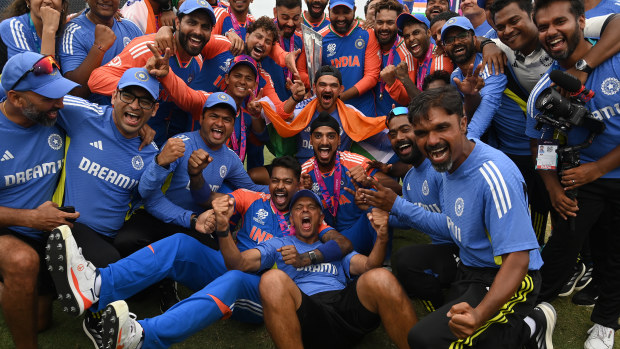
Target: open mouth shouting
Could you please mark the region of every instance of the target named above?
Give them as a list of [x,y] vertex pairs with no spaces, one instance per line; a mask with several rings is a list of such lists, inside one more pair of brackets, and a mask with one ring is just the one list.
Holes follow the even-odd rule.
[[331,106],[334,101],[334,94],[330,92],[325,92],[320,95],[320,101],[323,107],[330,106]]
[[330,161],[332,154],[332,147],[328,145],[322,145],[317,148],[317,157],[320,163],[326,163]]
[[301,222],[301,231],[309,233],[312,232],[312,221],[310,213],[302,213]]
[[404,141],[398,142],[396,146],[396,150],[400,156],[406,157],[407,156],[411,154],[413,150],[413,144],[410,140],[406,140]]
[[550,38],[546,38],[545,43],[549,50],[548,50],[552,56],[557,56],[563,53],[567,48],[567,42],[564,36],[562,35],[557,35]]
[[123,114],[123,120],[126,125],[133,127],[138,127],[140,123],[140,114],[129,111],[128,111]]
[[440,172],[449,170],[452,162],[451,158],[449,145],[445,142],[432,146],[426,146],[425,150],[428,156],[436,170]]
[[224,128],[218,127],[214,127],[212,128],[211,129],[211,136],[214,141],[221,142],[225,141],[225,132]]
[[279,190],[275,192],[274,193],[272,199],[277,208],[280,209],[288,207],[288,193],[284,190]]
[[265,49],[264,47],[259,45],[255,45],[252,49],[250,53],[251,57],[255,59],[256,61],[260,61],[263,57],[265,54]]

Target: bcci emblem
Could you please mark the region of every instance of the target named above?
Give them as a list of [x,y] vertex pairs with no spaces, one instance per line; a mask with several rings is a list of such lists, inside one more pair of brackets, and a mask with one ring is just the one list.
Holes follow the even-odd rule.
[[204,0],[199,0],[198,3],[199,5],[203,7],[207,7],[207,2]]
[[261,209],[258,210],[256,214],[256,217],[253,218],[253,220],[261,224],[265,224],[264,221],[264,220],[268,215],[269,213],[265,210],[261,208]]
[[365,46],[365,42],[362,38],[358,38],[355,42],[355,47],[358,49],[363,49]]
[[218,95],[218,99],[222,101],[228,101],[229,99],[228,95],[224,93],[222,93]]
[[620,89],[620,83],[618,79],[612,77],[605,79],[602,84],[601,87],[602,92],[606,95],[611,96],[617,93]]
[[422,192],[424,196],[427,196],[429,193],[429,188],[427,180],[424,180],[424,181],[422,185]]
[[456,22],[456,19],[454,18],[449,19],[446,23],[447,24],[452,24]]
[[219,170],[219,171],[221,178],[224,178],[226,176],[227,172],[227,167],[224,165],[222,165]]
[[132,167],[136,170],[140,171],[143,168],[144,164],[142,157],[138,155],[137,155],[133,157],[131,161]]
[[123,37],[123,46],[127,46],[127,44],[129,44],[131,40],[129,37]]
[[460,217],[463,213],[464,207],[464,203],[463,199],[459,197],[456,201],[455,204],[455,211],[456,215]]
[[62,148],[63,144],[63,142],[61,136],[55,133],[52,133],[48,138],[48,144],[52,150],[58,150]]
[[540,58],[540,63],[547,67],[548,67],[553,63],[553,59],[547,55],[544,55],[544,56]]
[[137,73],[136,71],[135,78],[138,80],[143,82],[148,81],[149,78],[147,74],[143,71],[138,71]]
[[329,57],[334,56],[336,52],[336,44],[334,43],[330,43],[327,47],[327,52],[328,50],[327,57]]

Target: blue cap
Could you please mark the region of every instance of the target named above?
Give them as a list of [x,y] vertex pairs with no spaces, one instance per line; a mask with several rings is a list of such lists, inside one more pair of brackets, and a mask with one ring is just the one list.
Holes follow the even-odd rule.
[[222,104],[229,106],[236,112],[237,108],[236,104],[232,97],[227,94],[223,92],[215,92],[210,95],[207,99],[203,107],[203,111],[206,108],[211,108],[217,105]]
[[[43,74],[37,75],[32,72],[27,74],[14,88],[15,91],[31,91],[48,98],[55,99],[63,97],[80,84],[76,83],[63,77],[56,65],[51,74]],[[10,90],[17,81],[39,61],[46,56],[34,52],[28,51],[13,55],[6,63],[2,71],[1,84],[6,93]]]
[[441,37],[442,41],[444,38],[444,34],[448,29],[453,27],[457,27],[461,28],[465,30],[474,30],[474,28],[470,21],[466,17],[460,16],[456,17],[454,17],[449,19],[443,26],[441,30]]
[[306,189],[304,189],[297,191],[292,198],[289,205],[289,210],[293,208],[294,203],[299,199],[303,197],[307,197],[312,199],[316,202],[318,203],[318,204],[322,211],[324,209],[322,203],[320,199],[315,193],[310,190]]
[[488,1],[484,0],[477,0],[477,4],[480,8],[485,9],[486,3]]
[[355,1],[353,0],[330,0],[329,10],[337,6],[342,5],[346,6],[352,10],[354,9],[355,5]]
[[216,19],[212,6],[205,0],[185,0],[179,8],[178,10],[178,14],[188,14],[193,12],[197,10],[205,10],[208,14],[212,22],[212,25],[215,25]]
[[429,21],[424,14],[420,14],[416,13],[416,14],[403,13],[398,16],[397,21],[397,25],[399,33],[402,34],[402,32],[404,28],[405,23],[411,20],[426,25],[427,29],[431,28],[430,27],[430,23]]
[[153,99],[157,100],[159,96],[160,89],[160,85],[158,80],[149,74],[145,68],[131,68],[126,70],[119,81],[118,85],[118,89],[122,89],[128,86],[137,86],[143,88],[149,92]]

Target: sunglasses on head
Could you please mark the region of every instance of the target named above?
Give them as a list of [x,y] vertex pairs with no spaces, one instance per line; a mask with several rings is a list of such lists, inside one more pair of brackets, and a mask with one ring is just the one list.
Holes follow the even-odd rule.
[[45,56],[38,61],[17,80],[12,86],[9,90],[14,90],[17,85],[31,72],[35,74],[35,76],[39,76],[45,74],[50,74],[54,71],[54,67],[60,70],[59,65],[52,56]]

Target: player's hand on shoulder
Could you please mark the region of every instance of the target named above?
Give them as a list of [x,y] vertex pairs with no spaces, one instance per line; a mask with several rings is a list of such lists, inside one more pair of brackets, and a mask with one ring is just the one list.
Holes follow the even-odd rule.
[[197,176],[202,173],[202,172],[213,160],[209,153],[203,149],[198,149],[193,151],[188,160],[188,174],[192,177]]
[[184,155],[185,149],[185,145],[183,141],[179,138],[174,137],[169,139],[167,143],[164,146],[161,152],[157,155],[156,160],[158,165],[163,167],[167,166],[176,160]]
[[174,11],[163,11],[160,16],[160,22],[161,26],[165,26],[174,27],[175,23],[176,15]]
[[74,226],[70,223],[79,217],[79,212],[72,213],[59,210],[57,205],[50,201],[46,201],[35,209],[31,211],[32,214],[30,227],[42,231],[50,231],[61,225],[67,225],[70,227]]
[[225,33],[226,38],[231,42],[231,46],[229,50],[233,56],[236,56],[242,54],[245,47],[245,44],[242,38],[233,30],[229,30],[229,31]]
[[144,124],[140,129],[138,133],[142,141],[139,147],[139,150],[142,150],[144,147],[153,142],[154,138],[157,132],[153,129],[147,124]]

